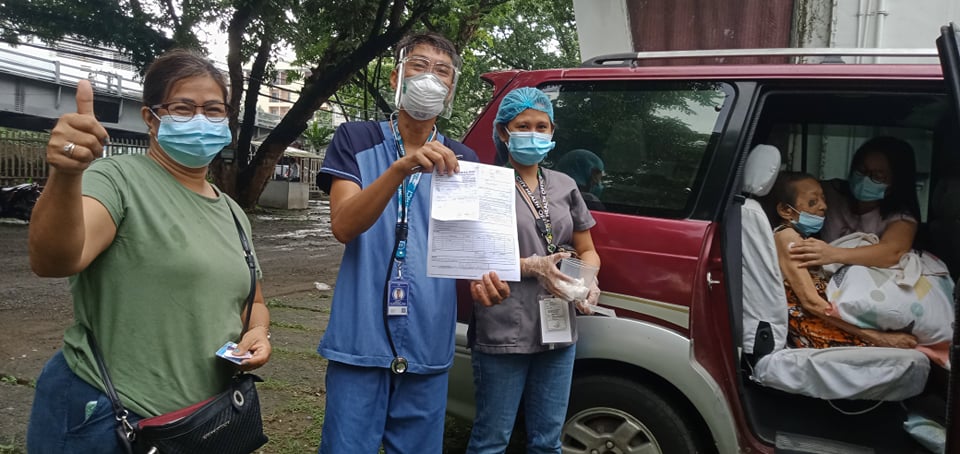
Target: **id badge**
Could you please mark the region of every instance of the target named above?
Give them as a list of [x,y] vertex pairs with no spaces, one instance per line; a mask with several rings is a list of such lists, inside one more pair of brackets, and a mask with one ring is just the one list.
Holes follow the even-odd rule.
[[568,343],[572,342],[572,328],[569,304],[566,300],[549,295],[550,296],[541,296],[539,300],[541,335],[542,344],[564,343]]
[[388,289],[388,301],[387,316],[404,316],[408,315],[408,283],[404,281],[396,279],[394,279],[389,282]]

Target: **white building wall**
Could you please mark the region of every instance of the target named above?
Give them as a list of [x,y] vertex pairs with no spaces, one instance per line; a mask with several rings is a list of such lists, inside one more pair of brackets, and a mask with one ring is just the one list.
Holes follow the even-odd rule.
[[574,0],[573,4],[579,39],[581,59],[585,60],[598,56],[608,54],[633,52],[632,39],[629,26],[629,18],[626,6],[626,0]]
[[[950,22],[960,22],[960,0],[834,0],[833,5],[834,26],[831,47],[900,48],[935,48],[935,40],[939,36],[939,27]],[[862,57],[862,62],[903,63],[931,63],[931,59],[884,58]]]

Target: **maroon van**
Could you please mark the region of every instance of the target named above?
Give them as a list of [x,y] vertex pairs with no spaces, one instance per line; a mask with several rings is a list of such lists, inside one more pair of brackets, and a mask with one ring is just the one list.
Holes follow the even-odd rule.
[[[557,146],[542,165],[565,171],[564,155],[588,153],[599,159],[602,188],[582,187],[597,223],[591,232],[602,261],[600,305],[613,309],[617,316],[582,316],[570,405],[562,440],[565,453],[633,453],[758,452],[929,453],[904,427],[907,416],[944,427],[953,438],[960,436],[948,405],[949,371],[915,350],[891,353],[878,347],[812,351],[784,347],[781,337],[786,310],[782,281],[770,280],[755,251],[769,246],[773,238],[759,233],[750,180],[769,178],[770,158],[783,169],[805,171],[822,180],[847,177],[852,154],[867,138],[893,134],[913,145],[917,170],[916,186],[922,213],[917,245],[948,264],[950,290],[960,271],[960,139],[957,30],[945,27],[940,41],[942,67],[936,50],[786,49],[662,52],[606,56],[588,60],[579,68],[489,73],[483,78],[493,86],[493,98],[463,139],[487,164],[499,161],[492,143],[492,123],[501,98],[513,88],[531,86],[545,91],[554,102]],[[461,296],[456,358],[450,381],[448,413],[469,420],[473,417],[473,387],[465,329],[473,305]],[[765,56],[806,63],[679,66],[686,58]],[[862,56],[905,57],[924,64],[854,64]],[[947,439],[947,452],[960,452],[959,440]]]

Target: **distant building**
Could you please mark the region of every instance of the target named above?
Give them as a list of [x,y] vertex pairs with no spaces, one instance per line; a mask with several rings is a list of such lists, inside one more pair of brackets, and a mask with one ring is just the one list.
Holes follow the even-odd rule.
[[[294,66],[286,62],[278,62],[275,67],[276,71],[275,77],[268,81],[264,81],[260,88],[257,104],[259,120],[265,123],[276,125],[289,110],[298,99],[303,86],[303,80],[311,71],[307,68]],[[315,113],[314,121],[322,121],[321,111],[325,110],[333,112],[331,126],[335,126],[345,121],[342,115],[328,103],[321,105],[321,110]],[[249,80],[250,70],[250,65],[245,65],[244,70],[245,79]]]

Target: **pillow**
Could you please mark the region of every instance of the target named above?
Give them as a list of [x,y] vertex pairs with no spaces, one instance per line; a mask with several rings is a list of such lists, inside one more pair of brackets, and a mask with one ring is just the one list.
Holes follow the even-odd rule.
[[849,265],[840,268],[830,279],[827,289],[827,298],[837,307],[837,313],[843,320],[862,328],[882,330],[894,330],[908,332],[916,336],[920,345],[931,345],[952,341],[954,314],[951,302],[954,284],[947,275],[920,274],[913,285],[901,285],[903,270]]

